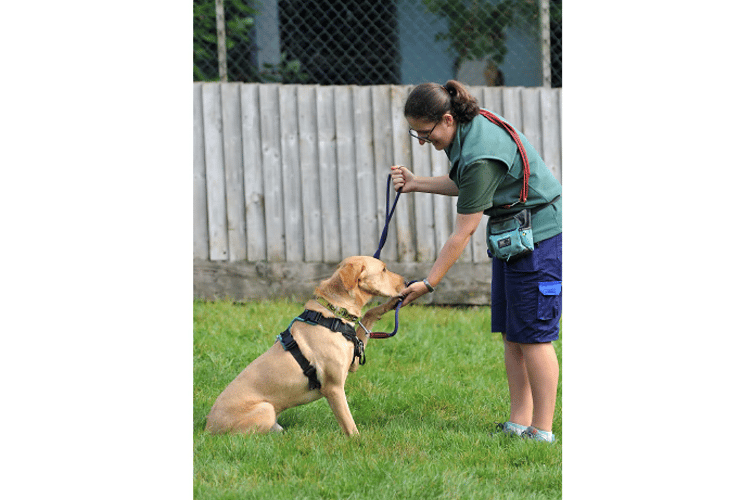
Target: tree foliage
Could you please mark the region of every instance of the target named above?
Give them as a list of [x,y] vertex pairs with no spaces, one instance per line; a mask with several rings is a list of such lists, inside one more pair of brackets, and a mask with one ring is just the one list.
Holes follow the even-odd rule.
[[530,27],[537,28],[539,12],[537,0],[422,0],[428,12],[446,20],[449,29],[436,35],[436,41],[446,41],[450,43],[449,51],[457,56],[458,64],[464,61],[480,60],[487,57],[497,65],[501,65],[507,52],[506,39],[506,29],[511,26]]
[[[223,0],[225,15],[226,47],[228,58],[228,76],[232,81],[262,82],[305,83],[309,76],[302,70],[300,61],[289,58],[286,53],[282,53],[278,64],[264,63],[261,68],[256,67],[255,56],[258,49],[254,41],[252,31],[256,24],[255,18],[260,14],[257,8],[260,0]],[[218,62],[218,42],[216,20],[216,0],[194,0],[193,11],[193,45],[194,63],[193,67],[194,81],[210,81],[219,79]]]
[[[215,0],[193,0],[193,43],[194,65],[194,80],[212,80],[217,66],[217,46],[216,5]],[[246,0],[224,0],[227,50],[228,52],[239,44],[247,44],[251,30],[254,25],[254,17],[259,13]]]

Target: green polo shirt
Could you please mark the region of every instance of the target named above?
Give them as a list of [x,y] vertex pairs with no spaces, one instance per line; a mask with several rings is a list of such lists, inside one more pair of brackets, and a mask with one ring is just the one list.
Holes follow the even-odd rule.
[[[561,185],[546,166],[539,154],[522,134],[517,131],[527,154],[530,166],[527,202],[507,209],[501,207],[518,201],[523,182],[523,163],[515,142],[506,130],[494,124],[482,115],[478,115],[471,122],[459,125],[454,141],[446,152],[451,166],[449,177],[458,187],[457,212],[463,214],[483,212],[490,217],[511,215],[523,208],[531,208],[548,203],[561,193]],[[534,242],[545,240],[562,232],[561,196],[556,202],[534,213],[532,222]]]

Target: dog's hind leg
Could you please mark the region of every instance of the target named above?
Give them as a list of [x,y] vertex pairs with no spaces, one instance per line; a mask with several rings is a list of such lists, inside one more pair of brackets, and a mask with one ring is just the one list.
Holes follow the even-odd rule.
[[282,427],[276,422],[276,413],[274,407],[270,403],[262,402],[257,404],[246,414],[237,420],[232,427],[232,432],[243,433],[267,433],[271,431],[281,431]]

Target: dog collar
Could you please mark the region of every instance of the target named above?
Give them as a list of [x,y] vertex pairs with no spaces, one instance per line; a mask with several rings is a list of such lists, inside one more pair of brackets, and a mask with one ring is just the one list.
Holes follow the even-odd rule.
[[316,297],[318,302],[336,315],[346,320],[353,322],[359,322],[359,317],[350,313],[343,307],[336,307],[321,297]]

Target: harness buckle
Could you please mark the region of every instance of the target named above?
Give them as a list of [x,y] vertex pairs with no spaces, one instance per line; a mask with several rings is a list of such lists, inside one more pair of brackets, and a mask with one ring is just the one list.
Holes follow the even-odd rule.
[[277,337],[281,343],[285,351],[289,351],[297,347],[298,345],[289,329],[286,330]]
[[359,358],[359,364],[363,366],[366,362],[365,344],[357,337],[355,337],[355,348],[354,355]]
[[321,324],[323,316],[322,312],[307,310],[300,317],[306,322],[316,324]]

